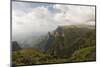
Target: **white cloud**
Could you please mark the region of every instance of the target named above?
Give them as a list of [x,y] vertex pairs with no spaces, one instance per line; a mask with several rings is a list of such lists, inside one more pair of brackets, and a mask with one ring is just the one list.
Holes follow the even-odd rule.
[[[88,23],[88,21],[95,21],[95,7],[91,7],[91,6],[77,6],[77,5],[68,5],[66,6],[66,5],[56,5],[55,8],[59,9],[61,12],[60,15],[57,16],[63,16],[61,18],[63,18],[63,20],[66,20],[64,21],[66,23],[67,22],[68,24],[76,24],[79,23],[80,24],[80,23],[87,24]],[[60,17],[59,18],[60,18]],[[68,22],[67,21],[68,21]]]
[[53,9],[56,9],[57,11],[57,13],[54,13],[50,11],[51,10],[46,7],[40,6],[41,7],[36,7],[32,8],[32,6],[30,11],[30,8],[28,12],[23,11],[26,10],[28,10],[28,8],[25,8],[23,5],[21,8],[23,7],[24,9],[25,10],[18,9],[18,6],[15,10],[15,7],[12,12],[13,12],[12,15],[12,25],[13,35],[18,34],[25,34],[35,32],[47,32],[53,30],[59,25],[63,25],[78,24],[93,24],[91,25],[95,24],[95,7],[86,6],[82,6],[66,5],[55,5],[54,4]]
[[54,26],[52,22],[54,22],[53,18],[52,20],[53,14],[49,12],[47,8],[41,7],[37,7],[39,8],[34,8],[33,10],[28,13],[24,14],[26,13],[20,13],[23,11],[14,11],[13,9],[13,14],[12,18],[13,16],[12,21],[13,23],[12,24],[13,34],[21,34],[25,33],[38,32],[45,32],[51,30],[52,30],[52,26]]

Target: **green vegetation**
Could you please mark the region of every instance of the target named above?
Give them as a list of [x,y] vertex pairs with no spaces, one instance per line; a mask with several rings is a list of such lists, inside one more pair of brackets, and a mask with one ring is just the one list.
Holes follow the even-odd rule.
[[27,49],[23,49],[18,51],[14,51],[13,54],[12,58],[13,57],[13,59],[12,59],[14,64],[19,65],[25,65],[38,64],[42,64],[46,63],[44,64],[49,63],[57,63],[66,62],[66,59],[64,58],[57,58],[59,57],[49,55],[36,49],[29,48]]
[[27,49],[22,49],[18,51],[14,51],[13,54],[13,60],[15,64],[20,65],[34,64],[38,64],[40,60],[43,61],[44,61],[46,60],[41,58],[45,58],[47,55],[43,53],[39,50],[30,48],[25,48]]
[[[94,26],[92,29],[92,26],[87,28],[85,25],[85,27],[77,26],[79,27],[75,26],[65,26],[63,27],[58,28],[60,29],[55,30],[55,32],[52,36],[49,32],[49,34],[52,38],[49,37],[48,41],[47,43],[44,39],[43,41],[45,41],[49,46],[49,48],[45,51],[40,50],[42,49],[31,48],[24,48],[19,50],[13,51],[12,57],[14,58],[12,59],[14,64],[19,65],[26,65],[37,64],[56,63],[71,62],[87,61],[95,61],[96,59],[96,37],[95,30]],[[39,45],[39,48],[41,48],[41,47]],[[42,48],[43,50],[44,49],[46,48]],[[50,43],[51,42],[53,43]]]
[[95,47],[85,47],[87,48],[83,48],[78,50],[74,52],[71,58],[71,59],[73,62],[80,61],[95,61],[96,60],[95,53]]

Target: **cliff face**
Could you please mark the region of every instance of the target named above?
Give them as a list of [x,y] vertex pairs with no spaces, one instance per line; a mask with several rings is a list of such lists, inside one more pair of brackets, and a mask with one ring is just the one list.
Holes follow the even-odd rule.
[[59,27],[55,30],[54,35],[54,37],[59,37],[60,36],[64,37],[64,31],[63,27]]
[[38,41],[39,43],[35,49],[35,47],[33,48],[23,48],[20,50],[19,51],[20,47],[16,41],[14,42],[12,42],[13,48],[14,51],[12,55],[13,55],[13,59],[12,57],[13,62],[17,65],[26,65],[39,64],[43,64],[48,63],[46,64],[52,63],[56,63],[71,62],[88,61],[95,61],[96,59],[96,36],[95,32],[96,34],[95,27],[93,26],[77,26],[71,25],[73,26],[62,26],[61,28],[61,26],[57,28],[57,29],[52,32],[48,32],[48,34],[42,39],[41,37],[41,42]]
[[[95,36],[94,32],[95,34],[95,30],[92,26],[92,28],[77,26],[62,26],[64,27],[59,27],[54,31],[48,34],[51,36],[47,39],[50,41],[47,41],[47,44],[49,45],[45,45],[49,48],[46,48],[46,52],[52,54],[50,55],[58,56],[62,56],[60,57],[64,56],[68,57],[71,56],[74,51],[80,49],[84,47],[86,47],[92,44],[90,42],[89,44],[84,42],[87,42],[87,40],[92,41],[94,41],[94,44],[92,45],[95,45]],[[88,36],[92,37],[90,38],[85,38]],[[90,35],[87,34],[91,33],[90,34]],[[84,44],[87,44],[87,46],[86,45]],[[91,39],[92,38],[94,39]]]

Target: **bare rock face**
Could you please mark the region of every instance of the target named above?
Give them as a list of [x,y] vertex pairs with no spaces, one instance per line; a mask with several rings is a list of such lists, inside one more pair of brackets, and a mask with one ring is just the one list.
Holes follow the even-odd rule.
[[63,27],[61,27],[59,26],[54,32],[54,36],[56,37],[60,36],[64,37],[64,32]]
[[[95,34],[95,30],[90,28],[78,26],[66,26],[64,27],[58,27],[54,32],[53,30],[53,34],[51,33],[49,33],[49,36],[47,44],[49,45],[47,49],[46,48],[47,53],[51,53],[49,54],[56,56],[62,56],[60,57],[65,56],[71,56],[71,55],[74,51],[79,49],[84,47],[81,47],[81,46],[87,47],[92,44],[90,43],[86,46],[85,45],[84,43],[88,40],[94,40],[95,36],[96,35],[92,35],[92,32],[90,35],[92,36],[90,38],[86,38],[89,32],[90,33],[92,30]],[[53,37],[51,40],[51,35]],[[92,45],[95,45],[95,41],[94,44]],[[92,38],[94,39],[91,39]]]

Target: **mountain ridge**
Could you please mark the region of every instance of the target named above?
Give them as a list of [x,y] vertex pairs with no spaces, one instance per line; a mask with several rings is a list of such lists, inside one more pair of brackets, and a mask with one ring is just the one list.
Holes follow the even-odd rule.
[[35,47],[29,48],[23,48],[19,50],[15,51],[13,51],[13,62],[17,65],[22,65],[39,64],[44,64],[48,63],[46,64],[55,63],[74,62],[91,61],[95,61],[96,59],[96,31],[95,26],[87,26],[89,25],[85,26],[72,25],[70,26],[58,26],[58,28],[53,31],[50,32],[42,38],[39,39],[42,41],[37,42],[39,43],[34,46]]

